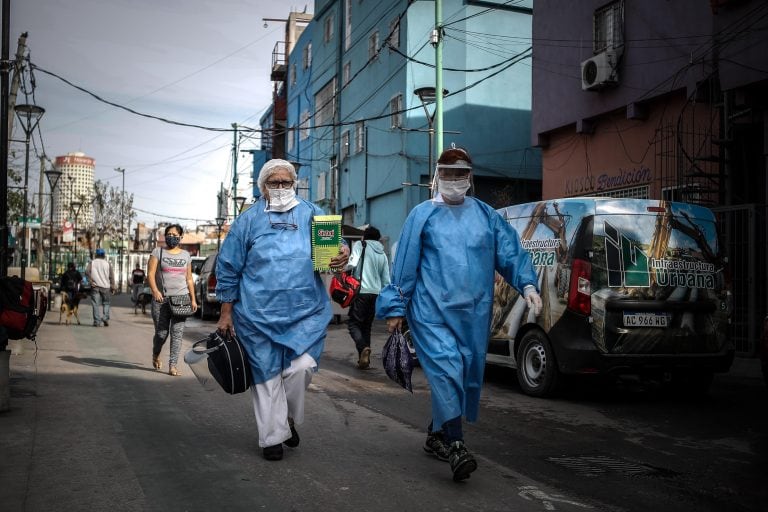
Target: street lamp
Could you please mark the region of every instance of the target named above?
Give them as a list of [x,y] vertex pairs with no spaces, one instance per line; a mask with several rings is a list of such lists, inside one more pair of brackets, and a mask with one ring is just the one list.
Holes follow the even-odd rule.
[[222,217],[216,217],[215,222],[216,220],[217,232],[217,253],[218,253],[220,249],[221,235],[221,229],[223,225],[226,220],[226,218]]
[[238,214],[242,213],[242,210],[244,205],[247,198],[243,196],[236,196],[234,199],[237,209]]
[[119,263],[119,269],[120,277],[118,281],[118,289],[122,291],[123,273],[123,261],[124,257],[123,253],[124,249],[124,214],[125,192],[125,168],[117,168],[113,169],[117,172],[121,173],[122,177],[121,211],[120,244],[119,254],[120,258]]
[[20,278],[25,280],[25,272],[27,263],[26,244],[26,240],[28,196],[29,158],[29,150],[31,135],[45,111],[43,108],[36,105],[26,104],[15,105],[15,110],[25,134],[25,166],[24,191],[22,217],[22,244],[21,265]]
[[[436,91],[435,87],[421,87],[414,90],[414,94],[418,96],[423,106],[428,123],[429,141],[428,170],[428,182],[431,186],[433,167],[433,147],[434,129],[433,125],[435,112],[430,113],[427,107],[430,104],[435,102],[436,96]],[[448,95],[448,90],[443,89],[443,96]]]
[[48,181],[51,194],[50,212],[49,261],[49,278],[52,283],[54,281],[55,275],[53,267],[53,250],[54,228],[54,191],[61,176],[62,172],[54,168],[44,171],[44,173]]
[[82,202],[78,201],[73,201],[70,205],[71,212],[75,219],[74,226],[74,256],[73,258],[76,263],[77,260],[77,246],[78,242],[77,235],[77,229],[78,217],[82,206]]

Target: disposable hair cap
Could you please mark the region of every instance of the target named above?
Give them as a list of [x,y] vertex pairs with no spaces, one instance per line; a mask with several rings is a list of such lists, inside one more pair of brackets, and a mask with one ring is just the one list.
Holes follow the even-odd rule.
[[285,169],[289,171],[294,181],[298,178],[294,166],[289,161],[281,159],[271,159],[264,164],[261,169],[257,181],[257,185],[260,190],[264,191],[264,184],[270,176],[280,169]]

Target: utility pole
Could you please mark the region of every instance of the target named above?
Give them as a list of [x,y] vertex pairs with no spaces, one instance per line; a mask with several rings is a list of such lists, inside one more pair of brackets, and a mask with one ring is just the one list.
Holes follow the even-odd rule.
[[[44,274],[42,271],[42,265],[45,260],[43,244],[44,239],[43,226],[44,213],[43,202],[43,197],[45,162],[45,155],[40,155],[39,190],[38,196],[39,198],[38,205],[38,212],[37,216],[40,220],[40,227],[38,230],[38,239],[36,257],[36,267],[41,270],[40,274],[41,278]],[[49,248],[50,251],[53,248]]]
[[[14,109],[16,101],[17,94],[20,84],[22,74],[24,51],[26,48],[26,43],[27,33],[25,32],[21,34],[18,40],[17,50],[15,58],[14,71],[9,94],[9,111]],[[14,116],[9,116],[8,121],[8,134],[12,134],[13,130]]]
[[442,64],[442,0],[435,0],[435,27],[432,34],[431,43],[435,49],[435,71],[436,75],[435,84],[435,153],[439,156],[443,150],[443,87]]
[[[238,127],[236,123],[232,123],[233,133],[233,158],[232,156],[233,164],[233,176],[232,180],[233,186],[233,193],[232,198],[237,197],[238,174],[237,173],[238,145]],[[236,218],[238,214],[238,207],[236,203],[238,202],[234,201],[234,213],[233,218]]]
[[[9,106],[9,70],[10,0],[2,0],[2,41],[0,51],[0,196],[0,277],[5,277],[7,273],[8,259],[8,203],[7,199],[8,187],[8,158],[9,134],[8,130]],[[4,397],[7,393],[7,379],[2,379],[2,371],[0,377],[0,410],[8,410],[8,404]],[[3,369],[8,367],[2,364]],[[0,345],[3,350],[5,345]],[[7,361],[7,357],[1,361]]]
[[119,260],[119,271],[120,277],[118,280],[118,289],[122,292],[124,256],[124,216],[125,194],[125,168],[118,168],[113,169],[117,172],[121,173],[122,177],[122,189],[120,207],[120,237]]

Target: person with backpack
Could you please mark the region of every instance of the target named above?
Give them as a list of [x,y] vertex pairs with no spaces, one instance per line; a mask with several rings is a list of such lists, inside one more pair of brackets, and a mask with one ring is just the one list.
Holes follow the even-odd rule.
[[111,296],[116,290],[115,286],[114,273],[112,266],[105,258],[105,251],[102,247],[95,250],[95,259],[88,263],[86,270],[86,274],[92,286],[91,293],[91,299],[93,310],[93,325],[97,327],[109,325],[110,309],[110,302]]
[[388,258],[380,241],[381,235],[379,230],[373,226],[369,226],[364,230],[362,240],[353,245],[347,269],[353,269],[353,275],[359,279],[361,284],[360,289],[350,305],[348,325],[348,331],[354,342],[358,353],[358,360],[357,365],[359,369],[367,369],[370,365],[371,343],[371,331],[376,309],[376,300],[381,289],[390,283],[389,266]]

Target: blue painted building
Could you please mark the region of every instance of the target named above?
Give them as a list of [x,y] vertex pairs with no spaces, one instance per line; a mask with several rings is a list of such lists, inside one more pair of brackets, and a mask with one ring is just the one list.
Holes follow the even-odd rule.
[[[434,1],[410,1],[316,0],[314,16],[289,53],[283,82],[287,88],[284,158],[300,163],[300,192],[332,212],[342,213],[345,225],[375,224],[390,243],[396,240],[406,216],[415,205],[429,197],[430,157],[430,127],[435,103],[424,104],[414,90],[435,85],[435,52],[430,43],[435,21]],[[531,48],[532,1],[515,2],[513,7],[501,1],[443,0],[443,86],[448,92],[443,101],[444,148],[453,143],[469,150],[475,165],[475,195],[497,207],[540,198],[541,163],[539,150],[531,148]]]

